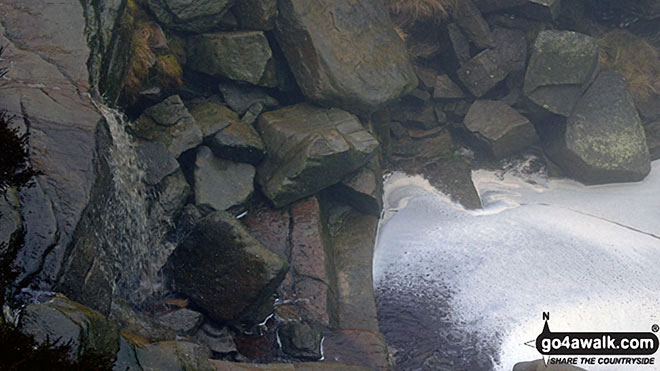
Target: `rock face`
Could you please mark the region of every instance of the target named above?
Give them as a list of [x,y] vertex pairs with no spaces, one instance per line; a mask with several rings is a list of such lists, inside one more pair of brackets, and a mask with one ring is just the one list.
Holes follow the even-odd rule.
[[141,369],[146,370],[178,371],[191,370],[209,371],[213,370],[209,363],[210,353],[207,348],[197,344],[183,341],[164,341],[149,344],[143,347],[137,347],[135,352]]
[[340,200],[350,205],[357,210],[363,213],[378,216],[380,216],[382,208],[383,183],[382,178],[382,171],[379,157],[374,157],[368,164],[333,187],[332,192]]
[[304,95],[313,101],[323,105],[334,106],[348,110],[370,110],[386,102],[404,95],[417,87],[417,80],[404,44],[396,33],[388,15],[381,2],[377,0],[323,0],[311,2],[306,0],[283,0],[278,3],[280,15],[277,21],[276,36],[294,75]]
[[34,187],[20,190],[21,212],[26,233],[25,246],[18,257],[22,270],[20,279],[38,273],[34,278],[44,284],[42,288],[48,289],[57,276],[66,247],[71,241],[76,225],[89,201],[95,178],[93,162],[96,154],[96,129],[101,117],[86,94],[89,90],[89,76],[86,66],[90,53],[85,36],[85,19],[81,3],[75,1],[51,3],[35,0],[9,0],[0,2],[0,44],[5,47],[3,66],[10,66],[0,94],[0,106],[17,117],[14,122],[25,128],[22,123],[29,123],[31,162],[36,169],[44,172],[37,179]]
[[645,125],[645,132],[646,134],[648,147],[651,155],[651,160],[656,160],[660,158],[660,121],[656,121]]
[[215,212],[202,219],[184,241],[177,248],[170,258],[167,271],[175,290],[189,297],[211,318],[217,321],[254,324],[261,321],[262,307],[272,305],[272,295],[283,279],[288,267],[287,263],[264,247],[248,233],[244,226],[225,212]]
[[277,0],[243,0],[238,2],[233,10],[238,19],[240,26],[245,29],[264,30],[272,30],[275,25],[275,18],[277,14]]
[[504,103],[498,101],[484,100],[477,100],[470,108],[464,120],[464,125],[479,143],[488,150],[493,157],[499,159],[520,151],[539,140],[534,127],[529,120]]
[[225,160],[215,157],[212,151],[207,146],[201,146],[197,151],[194,174],[195,183],[194,187],[195,201],[196,205],[206,205],[211,207],[215,210],[226,210],[234,206],[244,204],[252,195],[255,172],[255,168],[248,164],[240,164]]
[[262,114],[257,125],[269,156],[258,169],[258,180],[262,187],[264,193],[276,207],[281,207],[317,192],[340,181],[343,177],[365,164],[375,153],[379,143],[362,126],[357,117],[339,109],[324,109],[305,104],[301,104]]
[[160,22],[169,28],[182,31],[195,32],[205,32],[214,29],[222,20],[225,13],[233,4],[234,0],[148,0],[149,7]]
[[200,127],[204,138],[210,137],[239,119],[238,115],[226,106],[219,104],[208,102],[195,106],[190,112]]
[[617,73],[612,71],[602,71],[577,104],[566,124],[566,128],[548,150],[548,155],[570,176],[587,184],[597,184],[615,182],[638,181],[644,178],[650,171],[650,159],[645,134],[631,96],[627,81]]
[[264,33],[260,31],[236,31],[204,34],[188,38],[187,50],[189,67],[197,71],[211,75],[268,87],[273,87],[277,86],[277,81],[272,79],[274,72],[272,63],[272,52]]
[[57,341],[58,346],[71,342],[71,358],[76,359],[84,354],[113,358],[119,349],[120,343],[119,328],[99,313],[61,296],[57,296],[43,304],[30,304],[24,310],[19,323],[19,329],[24,333],[33,335],[36,341],[42,343],[48,339]]
[[589,36],[569,31],[544,31],[539,34],[534,44],[530,60],[525,77],[523,89],[524,94],[536,104],[551,112],[568,117],[587,83],[592,79],[598,60],[598,47],[596,41]]

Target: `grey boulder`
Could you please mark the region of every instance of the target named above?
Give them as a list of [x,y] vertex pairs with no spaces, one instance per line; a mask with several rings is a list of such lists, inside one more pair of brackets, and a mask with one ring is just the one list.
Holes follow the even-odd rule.
[[278,256],[267,249],[253,237],[249,233],[243,225],[227,213],[221,211],[212,213],[202,219],[176,249],[171,257],[166,271],[175,290],[189,297],[214,321],[250,324],[256,324],[263,320],[260,314],[264,312],[263,307],[270,307],[265,312],[272,311],[273,294],[283,279],[288,269],[288,264]]
[[543,31],[538,36],[534,44],[531,57],[524,79],[523,92],[530,100],[539,106],[553,113],[568,117],[578,99],[583,92],[587,83],[591,81],[598,63],[598,46],[595,39],[589,36],[570,31]]
[[202,145],[197,151],[197,155],[194,172],[194,185],[195,203],[198,205],[206,205],[211,207],[215,210],[226,210],[234,206],[242,205],[250,199],[253,193],[253,185],[255,173],[255,169],[252,165],[235,163],[230,161],[218,158],[214,155],[210,148]]
[[276,23],[276,37],[280,45],[303,94],[314,102],[351,111],[371,111],[381,104],[405,95],[417,86],[417,79],[404,44],[397,34],[384,6],[379,0],[322,0],[311,2],[307,0],[282,0],[278,3],[280,14]]
[[565,129],[561,130],[548,150],[551,159],[556,163],[570,176],[586,184],[596,184],[642,180],[650,171],[650,157],[645,135],[626,80],[615,71],[602,71],[577,104],[567,121]]
[[504,103],[498,101],[486,100],[478,100],[473,103],[464,119],[465,128],[469,131],[474,138],[476,142],[487,150],[493,157],[500,159],[520,151],[539,140],[534,127],[529,120]]
[[322,357],[321,350],[321,345],[322,335],[321,331],[306,324],[293,322],[284,324],[278,329],[278,334],[281,344],[283,352],[291,356],[302,359],[314,360],[318,360]]
[[208,33],[194,36],[188,39],[187,45],[188,65],[191,69],[210,75],[218,77],[225,77],[229,79],[269,87],[277,87],[277,80],[275,76],[272,52],[267,39],[262,31],[237,31],[231,32]]
[[268,155],[258,170],[258,180],[264,193],[278,208],[315,193],[338,182],[363,165],[374,155],[379,146],[378,142],[362,125],[356,116],[338,109],[324,109],[305,104],[301,104],[262,114],[258,122],[257,126],[265,145]]
[[239,121],[235,121],[209,139],[208,145],[218,157],[227,159],[238,162],[242,162],[257,165],[262,161],[265,156],[265,149],[261,138],[254,128],[249,124]]

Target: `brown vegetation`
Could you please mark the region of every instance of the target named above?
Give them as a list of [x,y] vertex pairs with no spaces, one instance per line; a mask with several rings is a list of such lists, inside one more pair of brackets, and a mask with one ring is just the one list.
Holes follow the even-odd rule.
[[634,96],[639,99],[643,99],[648,97],[653,94],[660,94],[660,52],[646,40],[627,31],[617,29],[604,34],[598,41],[600,48],[600,63],[604,66],[615,70],[622,74],[629,82]]
[[451,9],[460,0],[383,0],[385,5],[389,11],[395,22],[399,25],[410,25],[432,21],[439,22],[447,18]]

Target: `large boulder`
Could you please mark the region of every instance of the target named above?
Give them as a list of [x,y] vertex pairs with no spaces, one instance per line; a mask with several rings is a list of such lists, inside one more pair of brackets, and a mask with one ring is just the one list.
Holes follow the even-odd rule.
[[194,172],[194,185],[195,203],[198,205],[206,205],[211,207],[215,210],[226,210],[234,206],[242,205],[249,200],[253,193],[253,187],[255,172],[255,168],[248,164],[241,164],[218,158],[213,153],[207,146],[201,146],[197,151],[197,155]]
[[397,34],[387,13],[380,0],[321,0],[312,2],[305,0],[283,0],[278,3],[280,15],[276,23],[276,38],[304,95],[311,100],[324,105],[334,106],[349,110],[370,111],[377,106],[406,94],[417,86],[417,80],[404,43]]
[[40,343],[48,341],[55,341],[57,345],[71,344],[69,358],[75,360],[84,355],[99,359],[113,359],[120,346],[120,337],[118,327],[99,313],[78,303],[72,301],[62,296],[57,296],[42,304],[30,304],[23,310],[18,327],[21,332],[34,336],[35,340]]
[[8,0],[0,2],[0,43],[4,48],[2,67],[9,66],[8,74],[3,80],[0,107],[8,110],[9,115],[15,115],[14,124],[25,130],[24,123],[29,123],[31,164],[43,173],[37,178],[34,186],[20,190],[21,215],[25,232],[25,246],[19,254],[17,264],[21,272],[19,279],[30,277],[41,289],[49,289],[58,274],[67,247],[71,241],[77,224],[90,199],[95,180],[94,163],[96,156],[96,132],[101,116],[86,93],[90,91],[90,76],[86,66],[90,53],[86,37],[86,23],[84,9],[79,1],[48,3],[38,0]]
[[167,27],[176,30],[201,33],[209,31],[217,27],[222,21],[225,14],[233,4],[235,0],[148,0],[149,7],[159,21]]
[[247,232],[246,228],[227,213],[220,211],[210,214],[200,221],[194,229],[176,249],[169,262],[166,271],[175,290],[189,297],[213,320],[251,325],[261,322],[266,315],[272,311],[272,295],[283,279],[288,267],[286,262],[266,248]]
[[226,32],[202,34],[189,38],[187,42],[188,65],[191,69],[211,75],[268,87],[277,87],[277,80],[275,76],[272,52],[265,34],[260,31],[237,31],[235,32]]
[[475,4],[470,0],[464,0],[460,1],[457,1],[452,8],[451,15],[456,24],[461,28],[466,36],[474,43],[477,48],[481,49],[494,46],[494,42],[492,38],[490,27]]
[[332,188],[333,195],[338,199],[346,203],[362,213],[380,216],[382,208],[383,185],[382,170],[379,157],[375,156],[370,160],[368,164],[346,178]]
[[534,103],[553,113],[568,117],[578,99],[592,78],[597,67],[598,59],[598,46],[595,39],[586,35],[570,31],[543,31],[538,36],[534,44],[530,60],[524,80],[523,93]]
[[485,100],[478,100],[473,103],[464,119],[465,128],[470,132],[476,142],[490,153],[495,158],[500,159],[520,151],[539,140],[534,127],[527,118],[523,116],[509,106],[499,101]]
[[615,182],[638,181],[644,178],[650,171],[650,158],[645,135],[626,80],[616,72],[606,70],[601,72],[582,98],[577,103],[565,126],[548,150],[550,157],[570,176],[587,184],[597,184]]
[[242,0],[237,2],[237,3],[233,10],[237,18],[240,25],[243,29],[266,30],[272,30],[275,25],[275,20],[277,13],[277,0]]
[[287,323],[278,328],[278,337],[281,343],[282,351],[290,356],[301,359],[318,360],[322,358],[321,346],[322,336],[321,331],[306,324],[293,322],[294,323]]
[[257,165],[262,161],[265,156],[265,150],[262,140],[252,125],[239,121],[234,121],[227,127],[221,130],[208,140],[208,144],[217,156],[223,158],[239,162],[243,162]]
[[337,109],[324,109],[305,104],[301,104],[262,114],[257,124],[258,129],[264,141],[268,156],[258,170],[258,180],[264,193],[276,207],[281,207],[317,192],[336,183],[366,163],[376,152],[379,145],[377,140],[364,129],[357,117],[347,112]]

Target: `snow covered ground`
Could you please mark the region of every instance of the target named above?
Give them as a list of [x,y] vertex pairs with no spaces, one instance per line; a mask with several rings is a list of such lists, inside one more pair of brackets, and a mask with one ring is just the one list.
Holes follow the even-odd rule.
[[[374,279],[383,331],[401,354],[413,353],[419,348],[439,359],[464,367],[483,368],[489,362],[495,370],[511,370],[515,362],[540,359],[540,353],[523,343],[537,338],[542,329],[542,312],[551,312],[550,328],[554,331],[650,331],[652,325],[660,321],[660,161],[654,162],[652,172],[643,182],[586,187],[574,181],[549,179],[539,174],[524,174],[524,160],[506,171],[475,171],[472,177],[484,204],[484,210],[467,211],[433,189],[423,178],[394,174],[385,182],[385,215],[381,222],[374,260]],[[617,368],[584,367],[590,370],[612,370]],[[657,358],[656,365],[646,369],[659,369]]]

